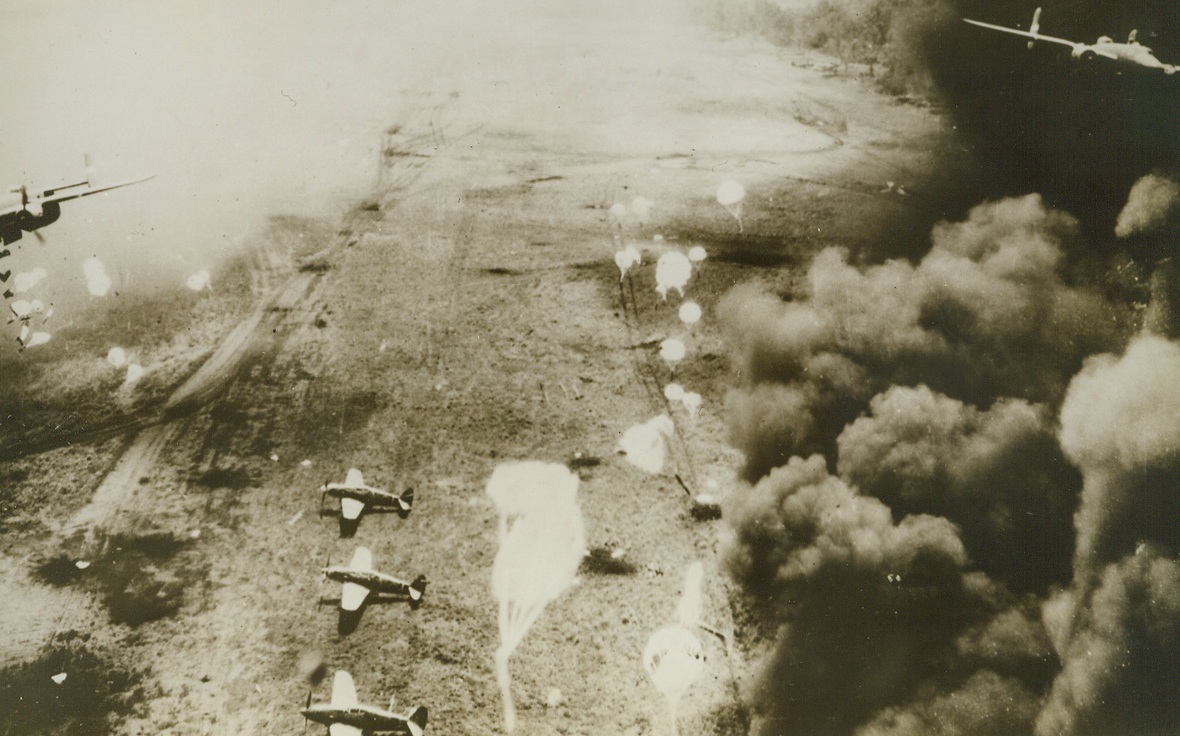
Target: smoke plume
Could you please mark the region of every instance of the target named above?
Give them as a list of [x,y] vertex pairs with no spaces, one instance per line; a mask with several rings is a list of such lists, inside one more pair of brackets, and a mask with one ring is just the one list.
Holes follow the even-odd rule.
[[738,495],[728,511],[735,533],[727,546],[730,570],[764,612],[782,622],[777,644],[750,693],[763,718],[762,733],[843,734],[880,708],[911,695],[941,671],[941,662],[953,653],[956,636],[987,615],[989,584],[978,576],[963,575],[968,558],[951,522],[927,515],[907,516],[896,523],[889,508],[829,474],[823,457],[817,455],[805,460],[797,457],[772,472],[747,493]]
[[1063,243],[1076,236],[1073,218],[1045,208],[1036,194],[977,206],[964,223],[942,223],[933,231],[931,251],[915,266],[900,260],[860,269],[850,263],[847,251],[827,248],[816,257],[807,274],[805,296],[789,302],[751,286],[735,289],[720,303],[719,312],[734,343],[745,384],[730,395],[727,405],[734,442],[747,455],[746,477],[754,481],[791,456],[820,452],[834,458],[837,435],[864,410],[869,399],[892,385],[925,385],[936,391],[982,407],[1005,395],[1056,406],[1068,381],[1088,354],[1117,348],[1127,330],[1128,314],[1095,292],[1066,282],[1062,275]]
[[[1175,248],[1180,239],[1180,76],[1102,59],[1087,64],[1059,45],[1036,43],[962,23],[963,18],[1027,29],[1035,6],[1014,0],[912,0],[833,2],[837,8],[890,10],[889,43],[910,43],[913,79],[929,79],[968,158],[933,172],[943,219],[907,261],[868,262],[865,254],[829,249],[816,255],[799,290],[780,295],[752,285],[735,288],[719,305],[741,380],[726,399],[732,442],[746,454],[745,476],[754,486],[733,494],[728,561],[758,622],[778,632],[750,694],[763,716],[762,733],[903,734],[1159,734],[1180,732],[1180,559],[1180,348]],[[1102,35],[1125,41],[1132,30],[1166,63],[1180,63],[1180,6],[1162,0],[1044,2],[1041,32],[1089,44]]]
[[1071,517],[1076,502],[1077,474],[1066,462],[1056,442],[1051,414],[1046,407],[1017,399],[999,399],[986,412],[923,387],[893,387],[872,399],[869,413],[849,425],[837,439],[839,476],[860,488],[861,492],[881,499],[899,513],[929,513],[945,517],[959,525],[964,543],[973,562],[981,569],[1020,590],[1044,592],[1048,584],[1068,581],[1072,551]]

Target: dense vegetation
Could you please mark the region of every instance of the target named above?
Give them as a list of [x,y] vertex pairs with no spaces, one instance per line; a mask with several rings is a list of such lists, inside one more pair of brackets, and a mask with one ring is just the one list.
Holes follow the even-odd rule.
[[810,49],[829,54],[838,59],[840,71],[848,72],[851,64],[861,66],[887,91],[894,94],[925,94],[931,85],[922,60],[924,41],[928,31],[943,17],[944,3],[936,0],[702,0],[702,6],[708,20],[714,27],[726,32],[755,35],[777,45]]

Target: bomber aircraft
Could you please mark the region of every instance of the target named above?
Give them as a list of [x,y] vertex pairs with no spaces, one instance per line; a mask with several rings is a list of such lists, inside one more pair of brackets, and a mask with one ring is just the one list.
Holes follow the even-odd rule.
[[385,594],[408,597],[411,607],[417,608],[423,597],[427,582],[425,575],[420,575],[412,582],[407,582],[390,575],[372,570],[372,553],[365,547],[357,547],[349,566],[332,566],[321,569],[326,578],[343,584],[340,605],[342,610],[349,612],[357,611],[371,593]]
[[[11,189],[0,201],[0,244],[7,245],[20,240],[24,232],[32,232],[39,238],[37,230],[54,222],[60,217],[62,202],[135,184],[151,179],[155,175],[100,186],[93,183],[89,166],[86,180],[78,183],[62,185],[36,193],[30,193],[25,185]],[[10,253],[5,250],[0,252],[0,258]]]
[[327,483],[321,487],[321,504],[325,495],[340,499],[342,519],[352,521],[357,520],[367,506],[380,507],[393,509],[404,518],[410,513],[413,500],[413,488],[407,489],[400,494],[372,487],[365,484],[362,472],[355,468],[348,470],[344,483]]
[[427,709],[421,705],[402,715],[394,713],[395,703],[392,697],[388,711],[374,706],[359,704],[352,676],[347,671],[337,670],[334,675],[331,704],[310,704],[310,694],[308,705],[300,712],[307,720],[326,725],[330,736],[359,736],[371,732],[379,732],[422,736],[427,723]]
[[1039,6],[1034,13],[1030,29],[1027,31],[964,18],[965,22],[976,26],[1029,38],[1028,46],[1030,50],[1039,40],[1069,47],[1073,58],[1084,60],[1093,60],[1101,57],[1125,64],[1132,64],[1143,67],[1160,69],[1169,75],[1174,74],[1180,66],[1164,63],[1159,60],[1151,49],[1141,44],[1136,40],[1137,32],[1132,30],[1126,43],[1115,42],[1108,36],[1100,37],[1093,45],[1064,39],[1039,33],[1041,10]]

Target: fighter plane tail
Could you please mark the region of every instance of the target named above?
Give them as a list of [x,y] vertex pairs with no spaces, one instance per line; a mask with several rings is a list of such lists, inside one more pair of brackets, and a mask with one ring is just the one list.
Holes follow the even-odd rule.
[[407,717],[407,723],[411,736],[422,736],[425,730],[427,723],[427,709],[423,706],[419,706],[412,711]]
[[420,602],[425,592],[427,581],[425,576],[420,574],[409,586],[409,595],[412,602]]
[[404,512],[407,513],[411,510],[414,498],[414,491],[412,487],[407,489],[400,494],[400,498],[402,502],[402,507]]

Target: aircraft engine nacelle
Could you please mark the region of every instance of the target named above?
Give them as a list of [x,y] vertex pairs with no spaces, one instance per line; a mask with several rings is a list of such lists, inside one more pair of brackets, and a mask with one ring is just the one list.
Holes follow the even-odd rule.
[[52,202],[42,204],[31,202],[19,213],[19,223],[22,230],[30,232],[53,223],[61,217],[61,208],[60,203]]

